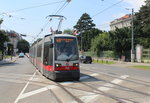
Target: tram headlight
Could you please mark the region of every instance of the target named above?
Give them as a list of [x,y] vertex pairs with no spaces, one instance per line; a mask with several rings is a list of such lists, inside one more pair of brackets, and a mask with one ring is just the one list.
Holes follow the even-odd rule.
[[56,62],[55,67],[61,67],[61,64],[57,63]]
[[78,67],[79,67],[79,63],[73,63],[73,66]]

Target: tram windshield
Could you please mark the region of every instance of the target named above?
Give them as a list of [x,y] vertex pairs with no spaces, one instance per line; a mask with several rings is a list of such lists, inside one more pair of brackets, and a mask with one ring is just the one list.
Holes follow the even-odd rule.
[[80,59],[79,58],[78,54],[78,50],[77,45],[76,38],[70,37],[56,37],[55,40],[55,60],[60,61],[72,61]]

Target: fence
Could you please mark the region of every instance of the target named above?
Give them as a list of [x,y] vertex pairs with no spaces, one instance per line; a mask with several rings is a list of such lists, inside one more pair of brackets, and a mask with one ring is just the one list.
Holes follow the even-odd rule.
[[143,49],[142,57],[142,61],[145,62],[149,62],[150,64],[150,48],[148,49]]

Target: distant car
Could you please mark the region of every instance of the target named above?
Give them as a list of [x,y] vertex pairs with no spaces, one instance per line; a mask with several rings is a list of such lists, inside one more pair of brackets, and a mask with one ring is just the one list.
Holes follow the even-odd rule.
[[92,57],[90,56],[81,56],[80,58],[80,62],[83,63],[90,63],[91,65],[92,61]]
[[24,53],[19,53],[19,58],[23,58],[24,57]]

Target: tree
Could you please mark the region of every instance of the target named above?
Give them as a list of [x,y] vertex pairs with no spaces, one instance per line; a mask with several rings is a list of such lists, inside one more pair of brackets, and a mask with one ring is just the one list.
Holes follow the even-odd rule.
[[94,38],[101,33],[102,33],[102,31],[98,29],[94,28],[91,29],[91,30],[84,32],[83,32],[82,36],[83,34],[82,38],[83,38],[82,42],[83,46],[83,50],[86,51],[88,51],[91,47],[91,43],[93,38]]
[[93,28],[94,26],[95,28],[95,24],[91,22],[93,22],[93,21],[90,16],[89,14],[85,13],[80,17],[80,18],[77,23],[74,27],[76,30],[80,32],[84,32],[89,30]]
[[74,35],[73,32],[74,31],[70,29],[66,29],[65,31],[64,29],[64,34],[67,34]]
[[9,39],[5,32],[0,30],[0,51],[2,51],[2,55],[4,55],[4,51],[6,48],[4,46],[4,42],[9,41]]
[[[81,35],[78,36],[78,40],[80,48],[81,51],[81,44],[83,44],[84,44],[82,50],[87,51],[90,47],[91,41],[93,37],[94,39],[95,35],[98,35],[100,31],[98,29],[94,29],[95,25],[93,22],[93,21],[90,16],[89,14],[85,13],[80,17],[80,18],[77,23],[74,27],[79,33]],[[91,32],[94,31],[93,33]],[[82,40],[82,43],[81,42]]]
[[98,35],[93,39],[92,38],[91,47],[91,51],[93,52],[98,56],[100,56],[100,53],[104,51],[109,50],[111,49],[111,45],[110,38],[108,32],[104,32]]
[[150,46],[150,5],[145,5],[147,6],[142,6],[138,13],[135,14],[134,26],[135,28],[135,36],[136,44],[140,44],[147,48],[148,47],[150,47],[149,44]]
[[116,30],[114,31],[109,32],[110,38],[110,43],[112,43],[112,48],[121,59],[122,54],[123,55],[127,55],[126,52],[131,50],[131,29],[126,27],[125,28],[121,28],[121,29],[116,28]]
[[0,30],[1,28],[1,24],[3,23],[3,19],[0,19]]
[[27,41],[23,39],[19,41],[17,45],[18,50],[19,52],[23,52],[24,53],[29,52],[29,46],[30,46],[28,41]]

